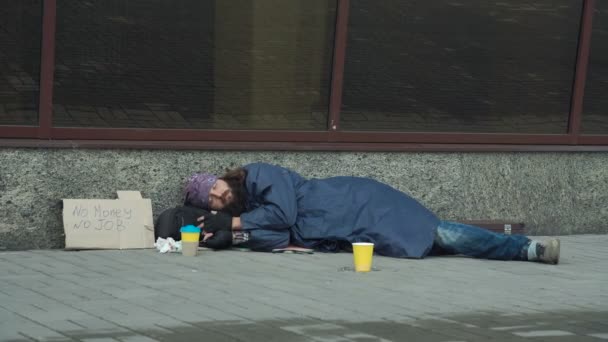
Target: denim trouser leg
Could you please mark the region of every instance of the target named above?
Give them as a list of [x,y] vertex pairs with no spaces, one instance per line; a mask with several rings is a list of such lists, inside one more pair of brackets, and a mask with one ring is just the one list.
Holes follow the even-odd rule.
[[477,227],[454,222],[445,221],[441,221],[438,227],[434,245],[434,251],[442,250],[443,254],[459,254],[479,258],[505,260],[527,260],[527,250],[531,240],[525,236],[521,235],[505,235],[496,233]]

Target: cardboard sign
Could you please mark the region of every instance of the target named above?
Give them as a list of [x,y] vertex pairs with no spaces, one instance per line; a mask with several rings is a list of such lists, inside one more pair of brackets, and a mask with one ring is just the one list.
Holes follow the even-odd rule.
[[125,192],[119,191],[119,199],[63,199],[63,219],[66,242],[66,249],[121,249],[154,248],[154,232],[151,200],[142,198],[139,192]]

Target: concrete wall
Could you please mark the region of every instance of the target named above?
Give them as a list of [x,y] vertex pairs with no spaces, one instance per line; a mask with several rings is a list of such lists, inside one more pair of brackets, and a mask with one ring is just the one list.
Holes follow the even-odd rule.
[[51,149],[1,149],[0,154],[0,249],[62,248],[64,243],[60,202],[61,198],[115,198],[115,190],[139,190],[152,200],[155,214],[166,208],[180,203],[182,180],[192,172],[202,170],[221,173],[225,168],[256,161],[272,162],[289,167],[308,177],[322,177],[341,174],[374,177],[413,195],[444,219],[496,219],[507,218],[524,221],[532,234],[608,233],[608,153],[363,153],[341,152],[235,152]]

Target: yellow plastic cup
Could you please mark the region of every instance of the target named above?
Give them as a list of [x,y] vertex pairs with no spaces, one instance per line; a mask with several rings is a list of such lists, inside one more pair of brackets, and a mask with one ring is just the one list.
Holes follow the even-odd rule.
[[373,243],[363,242],[358,242],[356,243],[352,243],[353,251],[353,256],[355,271],[358,272],[367,272],[371,271],[374,245]]

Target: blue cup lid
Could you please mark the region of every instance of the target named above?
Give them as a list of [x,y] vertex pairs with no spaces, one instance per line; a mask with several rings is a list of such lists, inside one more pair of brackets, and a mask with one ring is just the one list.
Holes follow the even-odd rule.
[[200,228],[193,225],[189,225],[185,226],[182,226],[180,230],[180,232],[185,233],[200,233],[201,231],[201,229]]

